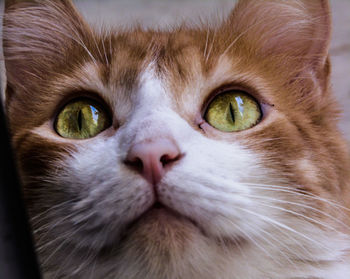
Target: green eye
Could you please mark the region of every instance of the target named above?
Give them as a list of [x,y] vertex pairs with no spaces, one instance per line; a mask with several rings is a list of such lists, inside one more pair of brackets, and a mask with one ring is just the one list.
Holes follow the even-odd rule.
[[261,110],[259,105],[253,98],[246,94],[240,91],[230,91],[218,95],[213,99],[209,105],[205,114],[205,119],[210,125],[219,130],[226,132],[232,132],[239,131],[251,128],[258,123],[262,115]]
[[56,130],[59,135],[65,138],[80,139],[85,139],[90,138],[95,136],[110,126],[110,119],[108,115],[104,109],[93,101],[88,99],[78,99],[80,100],[75,100],[67,104],[60,112],[57,117],[55,125]]

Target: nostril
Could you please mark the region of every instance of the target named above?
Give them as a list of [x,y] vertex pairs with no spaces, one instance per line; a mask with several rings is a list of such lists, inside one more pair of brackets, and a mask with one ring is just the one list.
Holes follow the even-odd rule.
[[170,140],[166,139],[158,139],[151,141],[141,142],[131,146],[128,152],[126,160],[124,161],[126,165],[133,169],[137,171],[148,181],[153,184],[155,184],[159,182],[165,173],[167,171],[168,171],[175,161],[179,160],[182,156],[177,145]]
[[164,154],[166,155],[161,156],[160,161],[161,162],[163,167],[168,164],[172,162],[177,161],[179,159],[180,155],[172,156],[168,154]]
[[160,159],[161,164],[162,162],[163,168],[170,160],[170,159],[168,155],[163,155]]
[[144,168],[143,163],[141,159],[137,157],[135,157],[131,159],[125,161],[125,164],[133,168],[138,171],[142,172],[143,168]]

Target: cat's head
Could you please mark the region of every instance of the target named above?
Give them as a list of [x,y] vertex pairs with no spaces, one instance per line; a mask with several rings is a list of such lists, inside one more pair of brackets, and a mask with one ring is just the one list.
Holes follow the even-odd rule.
[[[182,26],[170,31],[153,31],[140,28],[97,31],[88,26],[69,1],[44,1],[7,7],[4,20],[4,51],[7,74],[6,104],[12,136],[37,246],[43,268],[62,278],[259,278],[286,278],[306,276],[336,278],[349,274],[341,264],[349,251],[349,165],[346,148],[336,127],[338,111],[330,90],[328,48],[330,37],[330,13],[327,1],[265,1],[241,0],[228,18],[218,25]],[[340,276],[326,275],[336,267]]]

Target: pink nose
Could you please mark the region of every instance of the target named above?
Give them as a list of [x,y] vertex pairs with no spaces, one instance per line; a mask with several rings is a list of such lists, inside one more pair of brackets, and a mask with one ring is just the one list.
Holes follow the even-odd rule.
[[179,149],[176,144],[171,141],[167,139],[158,139],[153,141],[137,143],[131,147],[127,155],[126,164],[134,167],[146,180],[152,184],[156,184],[161,180],[165,173],[167,169],[171,166],[173,162],[177,161],[181,156]]

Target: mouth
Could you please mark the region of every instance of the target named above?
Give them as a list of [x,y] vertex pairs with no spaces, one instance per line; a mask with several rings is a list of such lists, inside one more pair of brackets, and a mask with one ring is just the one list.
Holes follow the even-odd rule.
[[[216,242],[218,246],[235,248],[239,247],[240,250],[242,246],[247,245],[247,239],[241,236],[237,235],[233,237],[218,237],[211,234],[206,231],[203,226],[191,218],[182,214],[158,201],[157,201],[138,218],[132,223],[144,222],[141,220],[149,221],[153,221],[155,220],[164,226],[171,226],[174,220],[177,222],[181,222],[184,226],[190,227],[200,234],[206,238]],[[133,223],[129,226],[132,227]]]
[[208,240],[216,243],[216,245],[225,249],[239,249],[239,251],[248,244],[248,240],[243,237],[237,235],[232,237],[219,237],[208,233],[202,225],[189,217],[182,214],[158,201],[157,201],[140,216],[129,224],[125,228],[121,242],[123,242],[135,236],[138,238],[141,234],[143,238],[147,239],[151,236],[147,232],[152,232],[151,234],[153,239],[166,239],[168,236],[170,240],[175,235],[189,235],[189,239],[195,235],[200,235]]
[[162,217],[166,216],[170,219],[175,219],[190,222],[196,225],[194,221],[189,218],[188,217],[181,214],[175,210],[162,203],[158,201],[155,201],[151,206],[127,227],[131,227],[136,224],[145,219],[145,220],[149,220],[158,219],[159,222],[167,222],[167,218]]
[[155,209],[159,209],[166,208],[163,204],[157,201],[157,202],[154,203],[149,210]]
[[137,243],[137,247],[144,247],[144,249],[155,249],[168,250],[177,249],[180,247],[189,247],[199,239],[205,239],[205,242],[210,242],[224,249],[230,249],[240,252],[242,248],[246,246],[247,240],[239,236],[233,237],[218,237],[206,231],[202,224],[198,223],[190,217],[184,215],[178,212],[174,209],[156,200],[154,203],[139,216],[119,230],[117,237],[112,237],[109,242],[98,248],[100,255],[104,257],[113,254],[121,249],[126,249]]
[[153,204],[134,220],[127,225],[124,231],[124,235],[132,230],[136,227],[138,227],[149,224],[157,224],[169,227],[175,220],[177,224],[180,222],[185,225],[195,227],[201,230],[196,222],[188,217],[183,215],[175,210],[160,202],[156,200]]

